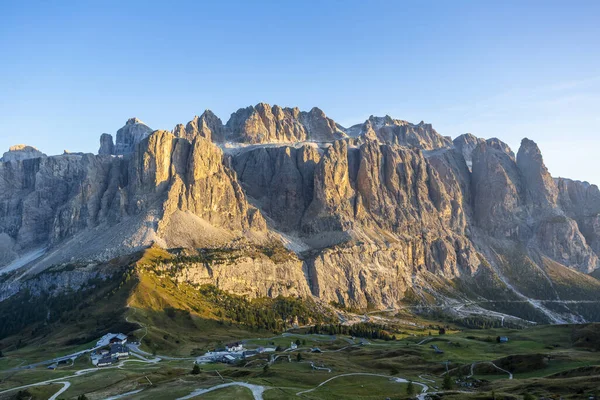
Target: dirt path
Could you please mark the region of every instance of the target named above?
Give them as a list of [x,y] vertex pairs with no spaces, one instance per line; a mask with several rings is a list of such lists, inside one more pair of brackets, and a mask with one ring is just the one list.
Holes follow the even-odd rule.
[[139,393],[145,389],[139,389],[137,390],[136,390],[125,393],[118,395],[112,396],[105,399],[103,400],[115,400],[128,397],[128,396]]

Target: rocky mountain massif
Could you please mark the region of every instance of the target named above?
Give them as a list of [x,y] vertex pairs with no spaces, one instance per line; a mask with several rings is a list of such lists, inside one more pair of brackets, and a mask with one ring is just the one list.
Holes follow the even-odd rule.
[[[251,296],[308,295],[327,304],[361,309],[397,307],[408,302],[424,307],[442,305],[450,313],[468,312],[504,316],[540,322],[600,320],[597,304],[600,282],[589,274],[600,267],[600,192],[597,186],[550,176],[537,144],[524,138],[516,156],[506,144],[495,138],[486,140],[466,133],[453,140],[437,133],[429,123],[413,124],[388,117],[374,117],[349,128],[341,127],[316,107],[309,111],[260,104],[233,112],[226,125],[209,110],[170,131],[153,130],[134,117],[115,136],[102,134],[98,154],[68,154],[47,157],[31,147],[10,148],[0,163],[0,298],[6,298],[45,274],[52,265],[82,265],[93,272],[94,265],[153,245],[167,249],[183,249],[196,255],[176,268],[176,279],[194,283],[212,283],[225,290]],[[57,279],[53,290],[64,290],[73,278]],[[230,255],[216,259],[201,256],[208,249]]]

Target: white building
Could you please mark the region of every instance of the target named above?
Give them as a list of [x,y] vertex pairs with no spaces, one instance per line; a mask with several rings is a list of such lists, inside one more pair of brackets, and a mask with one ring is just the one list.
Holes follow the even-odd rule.
[[239,342],[234,342],[236,343],[231,343],[226,345],[226,348],[227,352],[239,352],[244,350],[243,344]]

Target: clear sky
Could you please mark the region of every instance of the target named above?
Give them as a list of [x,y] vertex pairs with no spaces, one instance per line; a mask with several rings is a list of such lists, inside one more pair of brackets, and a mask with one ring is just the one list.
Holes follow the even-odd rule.
[[440,133],[454,137],[467,131],[482,137],[499,137],[516,150],[522,136],[537,141],[552,174],[600,183],[600,1],[377,1],[373,0],[271,1],[108,1],[38,2],[0,0],[0,150],[17,143],[32,144],[48,154],[59,154],[62,150],[96,152],[101,132],[115,133],[129,117],[136,116],[155,129],[170,129],[210,107],[225,123],[235,109],[262,102],[309,109],[316,105],[345,127],[363,121],[370,115],[389,115],[414,122],[431,122]]

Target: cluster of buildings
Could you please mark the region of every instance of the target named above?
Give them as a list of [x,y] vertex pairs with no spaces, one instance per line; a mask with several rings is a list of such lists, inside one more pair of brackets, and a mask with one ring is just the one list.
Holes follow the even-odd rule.
[[213,351],[210,351],[203,355],[197,358],[196,363],[200,364],[207,363],[218,362],[230,364],[233,364],[242,359],[246,359],[259,354],[267,352],[273,352],[277,349],[266,347],[259,347],[256,349],[246,349],[240,341],[226,344],[224,348]]
[[109,333],[101,338],[97,343],[97,348],[102,347],[91,355],[97,360],[96,367],[102,367],[109,366],[121,360],[129,357],[129,350],[126,345],[127,341],[127,336],[121,333],[117,334]]

